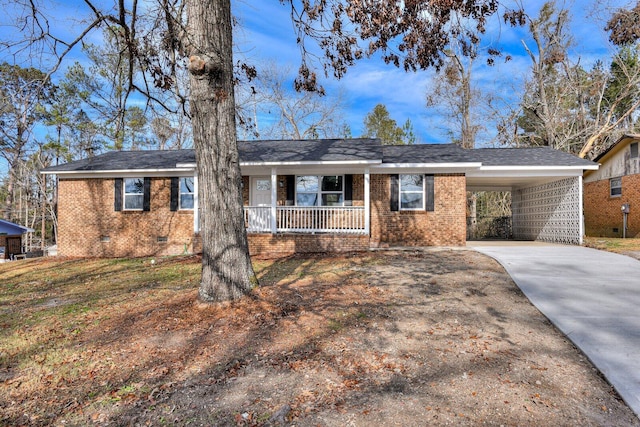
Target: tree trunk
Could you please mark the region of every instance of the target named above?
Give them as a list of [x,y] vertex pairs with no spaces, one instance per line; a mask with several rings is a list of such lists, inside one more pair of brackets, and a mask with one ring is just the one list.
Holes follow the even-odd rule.
[[233,85],[232,36],[230,0],[187,0],[188,28],[185,41],[190,55],[189,68],[191,90],[190,101],[194,143],[198,168],[199,205],[201,209],[201,233],[203,249],[202,266],[202,277],[198,297],[205,302],[225,301],[240,298],[258,284],[250,261],[247,238],[242,209],[241,178],[235,123],[235,106]]

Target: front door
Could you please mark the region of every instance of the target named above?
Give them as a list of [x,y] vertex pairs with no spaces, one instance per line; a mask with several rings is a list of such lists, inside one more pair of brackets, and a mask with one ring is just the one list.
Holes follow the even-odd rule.
[[251,207],[249,211],[248,220],[249,222],[248,227],[249,231],[269,231],[270,229],[271,186],[271,178],[267,176],[268,177],[251,177]]
[[251,185],[252,195],[251,206],[271,206],[271,177],[252,177],[251,180],[252,184]]

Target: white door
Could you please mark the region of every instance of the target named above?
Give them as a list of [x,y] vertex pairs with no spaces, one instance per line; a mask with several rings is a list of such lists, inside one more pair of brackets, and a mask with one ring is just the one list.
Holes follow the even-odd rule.
[[251,206],[271,206],[271,177],[251,177],[251,185],[252,195]]
[[271,186],[271,177],[251,177],[251,207],[249,210],[248,220],[249,222],[248,227],[249,231],[269,231],[270,229]]

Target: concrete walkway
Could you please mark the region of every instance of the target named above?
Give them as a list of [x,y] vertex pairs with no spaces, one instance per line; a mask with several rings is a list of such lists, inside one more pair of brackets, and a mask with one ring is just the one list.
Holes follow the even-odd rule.
[[632,410],[640,417],[640,261],[629,257],[577,246],[551,245],[502,245],[494,244],[485,246],[476,242],[470,247],[497,260],[507,271],[522,291],[541,312],[582,350],[613,386]]

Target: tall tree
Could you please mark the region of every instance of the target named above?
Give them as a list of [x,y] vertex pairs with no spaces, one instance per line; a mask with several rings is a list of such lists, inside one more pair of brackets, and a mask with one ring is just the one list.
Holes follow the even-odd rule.
[[398,145],[411,144],[415,142],[415,136],[413,132],[413,126],[408,118],[403,127],[399,127],[394,119],[392,119],[385,105],[381,104],[377,104],[371,112],[367,114],[364,120],[364,137],[379,138],[384,145]]
[[439,74],[435,78],[433,88],[427,94],[427,107],[436,109],[447,118],[444,125],[445,131],[454,142],[465,148],[475,148],[477,134],[482,128],[478,111],[479,104],[482,99],[482,95],[478,89],[474,87],[472,79],[472,72],[474,60],[473,56],[465,57],[451,51],[447,54],[449,59]]
[[294,90],[292,79],[288,77],[290,73],[288,69],[279,67],[274,63],[269,63],[264,66],[258,68],[258,75],[254,84],[244,90],[240,95],[245,100],[239,102],[246,110],[245,115],[253,115],[253,133],[262,138],[276,139],[280,138],[291,139],[330,138],[340,137],[345,125],[342,119],[342,97],[339,93],[331,97],[323,96],[315,92],[298,92]]
[[199,295],[203,301],[221,301],[239,298],[258,283],[250,259],[246,232],[242,210],[241,177],[236,137],[233,64],[232,55],[232,25],[230,0],[207,2],[196,0],[187,0],[187,20],[189,24],[185,44],[189,55],[190,89],[190,102],[198,175],[200,203],[211,210],[202,216],[203,269]]
[[568,30],[570,16],[568,11],[564,9],[557,9],[554,1],[547,1],[540,10],[537,18],[527,17],[529,31],[534,43],[534,48],[530,48],[523,39],[523,45],[531,60],[533,78],[531,83],[535,91],[535,95],[531,99],[531,103],[525,106],[525,112],[536,124],[536,133],[541,139],[541,144],[559,148],[559,143],[556,133],[556,113],[554,99],[550,93],[551,87],[558,88],[550,83],[559,74],[558,64],[566,64],[568,47],[573,43]]
[[10,220],[14,218],[14,186],[17,180],[16,173],[20,162],[24,161],[28,150],[28,145],[33,142],[31,132],[36,122],[44,118],[44,103],[51,98],[54,89],[48,80],[46,74],[35,68],[25,68],[3,62],[0,66],[0,154],[6,159],[8,166],[7,194],[4,205],[4,216]]

